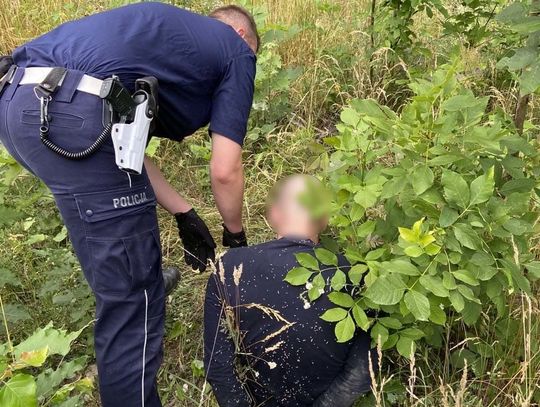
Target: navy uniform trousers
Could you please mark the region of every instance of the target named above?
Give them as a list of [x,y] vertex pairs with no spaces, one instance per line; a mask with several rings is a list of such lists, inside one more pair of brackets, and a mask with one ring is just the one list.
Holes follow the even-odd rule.
[[[165,299],[161,265],[161,252],[156,212],[156,199],[147,175],[133,176],[131,187],[126,173],[116,167],[113,147],[110,139],[98,152],[86,159],[79,161],[68,160],[47,149],[40,140],[39,130],[40,122],[39,102],[33,91],[34,85],[19,85],[24,69],[18,68],[12,84],[6,86],[0,98],[0,139],[9,152],[18,162],[44,182],[52,192],[87,280],[96,298],[95,348],[98,368],[101,399],[103,407],[161,406],[156,385],[156,377],[161,362]],[[92,144],[103,130],[102,116],[103,102],[100,98],[75,90],[83,72],[68,71],[63,83],[49,105],[51,140],[67,150],[80,151]]]

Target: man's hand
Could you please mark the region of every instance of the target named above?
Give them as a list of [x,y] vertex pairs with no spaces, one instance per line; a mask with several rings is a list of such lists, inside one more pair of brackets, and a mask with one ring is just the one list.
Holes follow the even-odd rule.
[[208,228],[202,219],[201,219],[193,208],[187,212],[174,214],[178,225],[179,234],[184,246],[185,261],[188,265],[192,266],[193,270],[198,269],[201,273],[206,270],[208,260],[215,261],[215,252],[216,244],[210,233]]
[[376,366],[377,356],[373,349],[369,349],[371,340],[369,335],[365,333],[361,333],[354,341],[349,352],[348,358],[342,371],[334,380],[325,392],[319,396],[312,405],[312,407],[350,407],[363,394],[368,393],[371,389],[371,378],[369,370],[369,359],[371,354],[373,366]]
[[246,235],[244,229],[237,233],[233,233],[229,231],[225,224],[223,224],[223,246],[231,248],[244,247],[248,245]]

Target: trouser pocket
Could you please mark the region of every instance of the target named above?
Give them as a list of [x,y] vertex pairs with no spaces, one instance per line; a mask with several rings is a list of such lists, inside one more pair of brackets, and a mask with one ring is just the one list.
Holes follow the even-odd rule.
[[86,244],[89,254],[83,267],[89,272],[92,287],[97,294],[125,294],[152,286],[161,278],[161,250],[155,205],[156,201],[153,191],[147,184],[130,188],[124,188],[94,193],[74,194],[80,216],[84,223]]
[[[91,253],[91,257],[94,282],[94,290],[100,293],[121,294],[143,289],[155,283],[157,279],[161,278],[161,254],[156,228],[133,236],[119,239],[97,238],[87,238],[87,244]],[[147,213],[143,213],[139,215],[128,215],[132,217],[138,218],[152,215]]]

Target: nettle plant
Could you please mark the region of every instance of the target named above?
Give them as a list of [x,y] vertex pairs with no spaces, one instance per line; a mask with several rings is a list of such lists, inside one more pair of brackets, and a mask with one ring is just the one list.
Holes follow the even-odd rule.
[[511,120],[502,113],[486,113],[488,98],[477,98],[455,78],[459,68],[455,65],[443,67],[427,78],[413,81],[409,86],[415,95],[399,114],[371,100],[355,100],[342,112],[338,135],[323,139],[328,149],[318,159],[328,185],[334,194],[331,222],[336,244],[353,266],[350,270],[338,270],[331,276],[325,273],[326,266],[337,266],[337,257],[326,249],[317,250],[315,257],[305,254],[297,256],[300,266],[289,273],[286,280],[295,285],[307,285],[309,299],[314,300],[330,287],[328,297],[336,306],[320,316],[326,321],[336,322],[335,331],[338,341],[343,342],[352,338],[356,329],[370,330],[374,343],[380,342],[384,349],[396,348],[401,355],[409,357],[421,339],[433,344],[442,344],[446,326],[460,320],[468,326],[476,325],[484,311],[495,308],[498,316],[506,316],[509,294],[516,293],[531,294],[530,281],[540,278],[540,268],[529,247],[529,239],[538,217],[535,206],[537,202],[538,145],[528,131],[521,135],[515,130]]

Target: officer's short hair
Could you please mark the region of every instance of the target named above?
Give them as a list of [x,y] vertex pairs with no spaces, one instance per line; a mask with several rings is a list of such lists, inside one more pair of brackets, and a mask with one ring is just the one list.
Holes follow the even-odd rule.
[[211,12],[209,16],[213,18],[220,19],[229,17],[230,18],[242,18],[248,22],[248,31],[246,34],[249,39],[256,42],[256,52],[260,51],[259,50],[260,44],[260,38],[257,27],[256,23],[252,14],[244,8],[236,5],[229,5],[220,7]]

